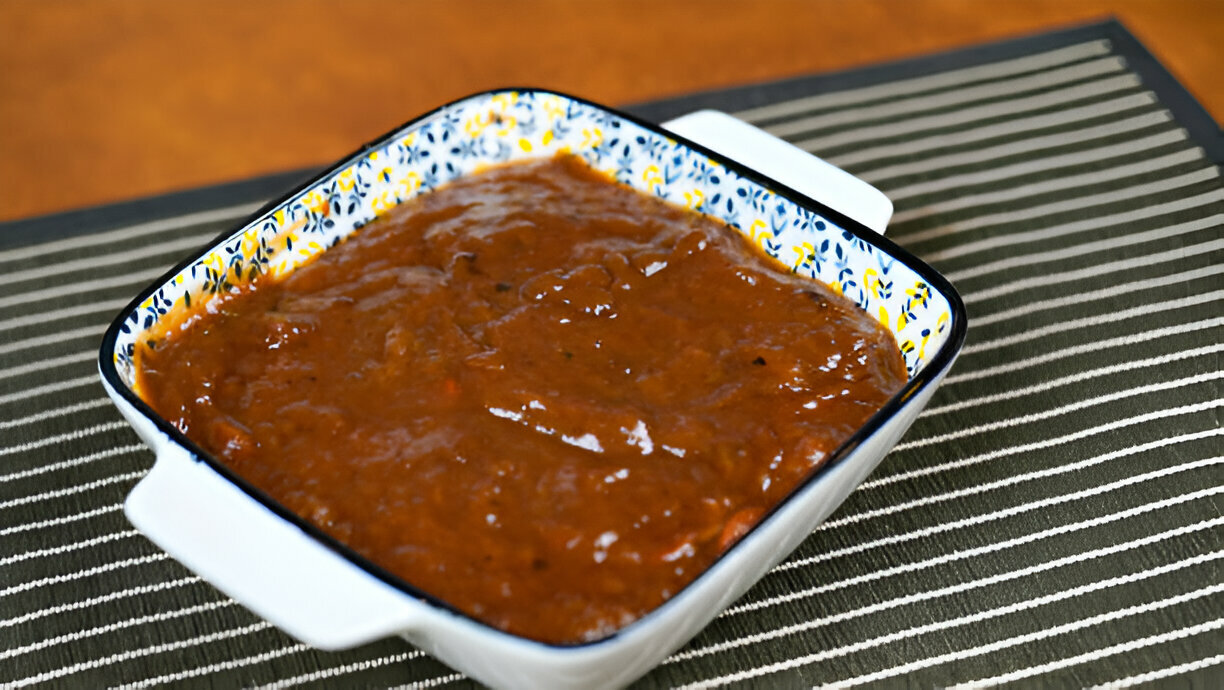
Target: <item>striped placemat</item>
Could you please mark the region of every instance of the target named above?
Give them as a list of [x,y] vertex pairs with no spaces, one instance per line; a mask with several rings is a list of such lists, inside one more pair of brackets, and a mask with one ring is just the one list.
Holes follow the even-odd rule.
[[[890,680],[924,687],[1034,680],[1072,686],[1176,680],[1209,685],[1224,680],[1221,422],[1224,333],[1224,192],[1218,168],[1224,146],[1219,129],[1121,26],[1113,22],[891,65],[683,98],[635,109],[660,120],[702,106],[720,107],[820,155],[881,187],[897,204],[890,235],[950,277],[963,293],[972,319],[966,349],[931,406],[875,474],[792,556],[691,643],[639,683],[641,687],[854,685]],[[262,182],[0,226],[0,686],[149,687],[166,683],[228,686],[465,686],[471,682],[401,641],[387,640],[343,653],[323,653],[297,643],[213,590],[138,535],[121,515],[121,500],[153,460],[105,398],[92,364],[104,325],[141,286],[258,206],[272,191]]]

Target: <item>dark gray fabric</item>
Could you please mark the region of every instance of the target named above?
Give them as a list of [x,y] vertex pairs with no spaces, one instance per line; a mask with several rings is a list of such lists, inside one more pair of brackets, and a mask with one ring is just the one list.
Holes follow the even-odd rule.
[[[834,90],[817,78],[711,94],[636,109],[662,117],[713,101],[875,183],[897,203],[889,235],[951,278],[965,297],[971,319],[967,347],[930,407],[872,477],[798,551],[684,649],[638,683],[643,688],[725,684],[776,687],[883,682],[923,686],[1035,680],[1069,686],[1167,680],[1206,686],[1224,681],[1221,557],[1221,420],[1224,337],[1224,196],[1207,124],[1186,122],[1187,107],[1114,24],[984,50],[836,75]],[[120,502],[153,460],[105,397],[95,373],[96,348],[106,323],[140,287],[258,206],[234,187],[204,208],[163,206],[136,221],[80,231],[89,214],[39,221],[37,242],[0,249],[0,684],[106,685],[467,685],[460,675],[396,639],[341,653],[323,653],[300,645],[216,592],[143,539],[122,517]]]

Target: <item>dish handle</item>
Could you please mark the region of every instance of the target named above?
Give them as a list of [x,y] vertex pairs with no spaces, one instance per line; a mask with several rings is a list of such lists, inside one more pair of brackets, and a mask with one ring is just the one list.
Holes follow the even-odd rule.
[[276,626],[313,647],[328,650],[344,649],[412,629],[420,610],[399,591],[358,568],[246,494],[184,448],[167,440],[159,446],[153,469],[132,489],[124,505],[127,518],[148,538],[202,578]]
[[861,223],[877,233],[883,234],[894,210],[891,200],[872,185],[754,126],[719,111],[701,110],[661,124],[665,129],[691,140],[763,174]]

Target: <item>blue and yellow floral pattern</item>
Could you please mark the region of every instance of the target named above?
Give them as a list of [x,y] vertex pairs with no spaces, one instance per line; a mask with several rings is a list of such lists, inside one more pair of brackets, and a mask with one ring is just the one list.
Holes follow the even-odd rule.
[[132,357],[140,335],[172,310],[199,303],[262,275],[282,276],[405,200],[493,164],[566,152],[582,156],[590,165],[618,182],[727,222],[790,271],[824,282],[875,316],[895,334],[911,377],[919,372],[949,336],[950,308],[948,299],[922,280],[920,275],[873,244],[667,136],[641,126],[597,106],[552,93],[537,91],[501,91],[474,96],[443,108],[397,131],[348,163],[230,235],[157,289],[127,317],[116,344],[115,363],[129,386],[134,380]]

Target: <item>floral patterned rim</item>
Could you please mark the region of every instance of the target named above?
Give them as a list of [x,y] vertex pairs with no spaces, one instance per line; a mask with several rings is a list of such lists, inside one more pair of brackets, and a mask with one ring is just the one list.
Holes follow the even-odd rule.
[[139,335],[179,306],[190,306],[264,274],[281,277],[404,201],[488,165],[565,152],[581,155],[590,165],[618,182],[727,222],[792,271],[822,281],[875,316],[895,334],[911,377],[948,337],[951,308],[948,299],[908,266],[824,214],[809,210],[768,187],[738,173],[703,152],[596,106],[553,93],[534,91],[499,91],[464,99],[392,134],[349,164],[333,172],[238,230],[163,284],[130,313],[115,352],[116,364],[128,385],[134,380],[133,355]]

